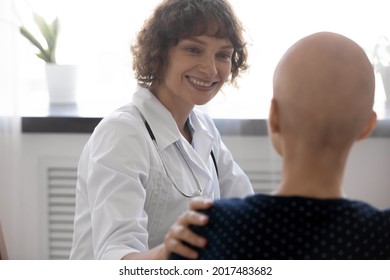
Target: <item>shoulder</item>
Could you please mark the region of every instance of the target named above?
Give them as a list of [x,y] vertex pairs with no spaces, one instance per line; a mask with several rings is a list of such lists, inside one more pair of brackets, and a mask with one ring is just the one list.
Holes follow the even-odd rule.
[[112,147],[109,149],[122,149],[125,147],[131,148],[132,147],[140,147],[144,145],[146,140],[145,139],[146,130],[140,117],[130,103],[114,111],[102,119],[100,123],[95,128],[88,142],[90,146],[99,149],[99,147]]
[[134,109],[132,104],[127,104],[110,113],[109,115],[105,116],[95,128],[92,135],[101,134],[107,135],[112,134],[135,134],[143,128],[142,120],[135,109]]
[[390,217],[390,208],[386,209],[380,209],[373,205],[363,201],[355,200],[351,200],[345,199],[344,202],[347,206],[352,208],[354,209],[362,215],[367,216],[375,216],[380,215],[386,217],[386,216]]
[[134,108],[134,106],[130,103],[128,104],[123,106],[117,109],[106,116],[102,119],[100,123],[96,126],[95,130],[97,130],[108,127],[115,126],[135,126],[141,123],[141,119]]
[[250,216],[258,214],[260,207],[258,206],[266,206],[272,197],[267,195],[261,194],[256,194],[254,195],[250,195],[244,198],[228,198],[215,200],[212,207],[204,212],[209,216],[211,223],[230,223],[230,219],[237,221],[241,217],[246,216],[244,215]]
[[257,204],[261,204],[268,203],[272,202],[272,201],[274,197],[269,195],[263,194],[256,194],[241,198],[229,198],[219,199],[215,201],[213,205],[214,209],[219,209],[216,211],[221,211],[224,209],[229,208],[233,209],[248,208],[256,207]]

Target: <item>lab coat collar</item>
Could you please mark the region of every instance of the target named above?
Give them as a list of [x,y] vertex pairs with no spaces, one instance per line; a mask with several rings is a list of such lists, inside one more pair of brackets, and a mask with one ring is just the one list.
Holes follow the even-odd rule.
[[[188,124],[193,133],[192,138],[192,145],[181,136],[182,140],[178,144],[180,149],[185,151],[184,155],[189,163],[190,168],[194,171],[198,179],[201,186],[207,186],[208,182],[212,177],[210,166],[210,155],[214,141],[214,137],[210,134],[207,128],[204,124],[200,119],[201,113],[197,113],[194,111],[192,111],[189,116],[188,120]],[[205,195],[211,190],[204,189]]]
[[[162,151],[175,142],[180,140],[182,137],[175,121],[171,113],[161,103],[150,90],[139,85],[133,97],[133,103],[141,112],[151,128],[156,138],[156,140],[160,150]],[[207,129],[207,128],[198,117],[196,113],[192,111],[189,116],[189,124],[194,129],[193,140],[194,148],[205,163],[211,152],[214,139],[211,133]]]
[[193,147],[203,161],[206,162],[210,155],[214,141],[214,138],[202,121],[199,118],[195,112],[196,111],[192,111],[189,116],[189,125],[193,127],[194,131],[192,136],[193,138]]
[[180,139],[180,133],[178,129],[175,121],[172,115],[160,102],[149,89],[145,88],[141,86],[138,86],[136,91],[133,96],[133,104],[137,107],[144,117],[148,123],[152,130],[155,137],[160,150],[163,151],[167,147]]

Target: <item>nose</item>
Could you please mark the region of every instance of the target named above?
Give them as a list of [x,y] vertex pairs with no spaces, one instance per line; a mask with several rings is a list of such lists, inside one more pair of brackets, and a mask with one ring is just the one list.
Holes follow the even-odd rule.
[[206,78],[211,78],[217,75],[218,72],[215,59],[216,58],[212,57],[206,56],[208,57],[204,57],[199,66],[200,71],[206,75],[208,77]]

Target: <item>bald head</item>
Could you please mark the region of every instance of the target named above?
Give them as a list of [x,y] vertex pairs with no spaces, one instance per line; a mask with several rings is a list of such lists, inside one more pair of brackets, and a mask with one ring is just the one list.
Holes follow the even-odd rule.
[[374,99],[375,83],[373,68],[363,49],[353,41],[338,34],[326,32],[322,32],[305,37],[290,47],[277,65],[274,75],[274,100],[278,108],[278,117],[280,129],[286,137],[301,137],[300,141],[307,141],[317,146],[343,142],[353,141],[363,128],[372,115],[372,108]]

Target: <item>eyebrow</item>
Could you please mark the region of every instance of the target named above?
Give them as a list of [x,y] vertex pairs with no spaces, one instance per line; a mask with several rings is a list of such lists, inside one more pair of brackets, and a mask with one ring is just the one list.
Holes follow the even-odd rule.
[[[185,40],[192,41],[196,43],[198,43],[202,45],[206,45],[207,44],[203,41],[193,37],[188,37],[190,38],[182,39]],[[231,44],[227,44],[229,45],[225,45],[220,48],[221,49],[234,49],[233,45]]]

